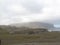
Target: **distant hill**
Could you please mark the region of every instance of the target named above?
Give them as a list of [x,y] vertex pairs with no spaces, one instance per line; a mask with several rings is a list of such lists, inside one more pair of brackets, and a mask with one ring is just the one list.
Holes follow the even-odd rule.
[[40,22],[28,22],[26,23],[21,23],[11,24],[11,26],[21,27],[25,27],[34,28],[45,28],[49,29],[54,28],[54,25],[52,24]]
[[14,33],[18,33],[16,34],[20,33],[18,34],[22,33],[20,34],[32,33],[37,34],[38,33],[45,32],[49,32],[47,31],[54,28],[53,24],[46,23],[40,22],[30,22],[28,23],[19,23],[8,25],[0,25],[0,32],[7,33],[5,32]]

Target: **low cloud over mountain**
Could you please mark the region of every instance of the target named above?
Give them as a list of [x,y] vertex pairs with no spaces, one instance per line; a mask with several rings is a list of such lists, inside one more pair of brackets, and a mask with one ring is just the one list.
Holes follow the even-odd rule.
[[11,24],[11,26],[21,27],[25,27],[34,28],[45,28],[49,29],[54,28],[54,25],[52,24],[40,22],[29,22],[27,23],[21,23]]

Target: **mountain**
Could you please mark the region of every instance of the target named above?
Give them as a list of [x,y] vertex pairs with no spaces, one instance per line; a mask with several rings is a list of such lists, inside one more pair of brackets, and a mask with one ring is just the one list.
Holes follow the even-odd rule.
[[54,28],[54,25],[52,24],[41,22],[28,22],[26,23],[21,23],[11,24],[11,26],[21,27],[25,27],[34,28],[45,28],[49,29]]
[[22,33],[20,34],[32,33],[36,34],[42,32],[48,32],[48,31],[53,29],[54,27],[54,25],[52,24],[41,22],[28,22],[26,23],[18,23],[7,25],[0,25],[0,34],[1,32],[4,33],[16,33],[14,34],[18,33],[16,34],[20,33],[18,34]]

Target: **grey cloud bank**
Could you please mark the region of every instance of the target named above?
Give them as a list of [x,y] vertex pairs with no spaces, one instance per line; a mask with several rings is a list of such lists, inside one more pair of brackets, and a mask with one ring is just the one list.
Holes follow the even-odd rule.
[[5,24],[18,23],[18,22],[22,23],[23,22],[36,21],[46,22],[54,24],[60,24],[60,1],[58,0],[0,0],[0,24]]

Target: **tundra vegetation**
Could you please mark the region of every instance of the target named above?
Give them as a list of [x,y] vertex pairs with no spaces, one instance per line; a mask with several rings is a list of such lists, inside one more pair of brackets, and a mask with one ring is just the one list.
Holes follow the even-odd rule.
[[6,45],[8,44],[6,43],[10,44],[19,43],[23,43],[36,42],[60,42],[60,32],[49,32],[48,29],[40,28],[33,28],[21,27],[17,28],[17,27],[6,26],[2,26],[1,28],[0,26],[0,40],[2,40],[2,43]]

